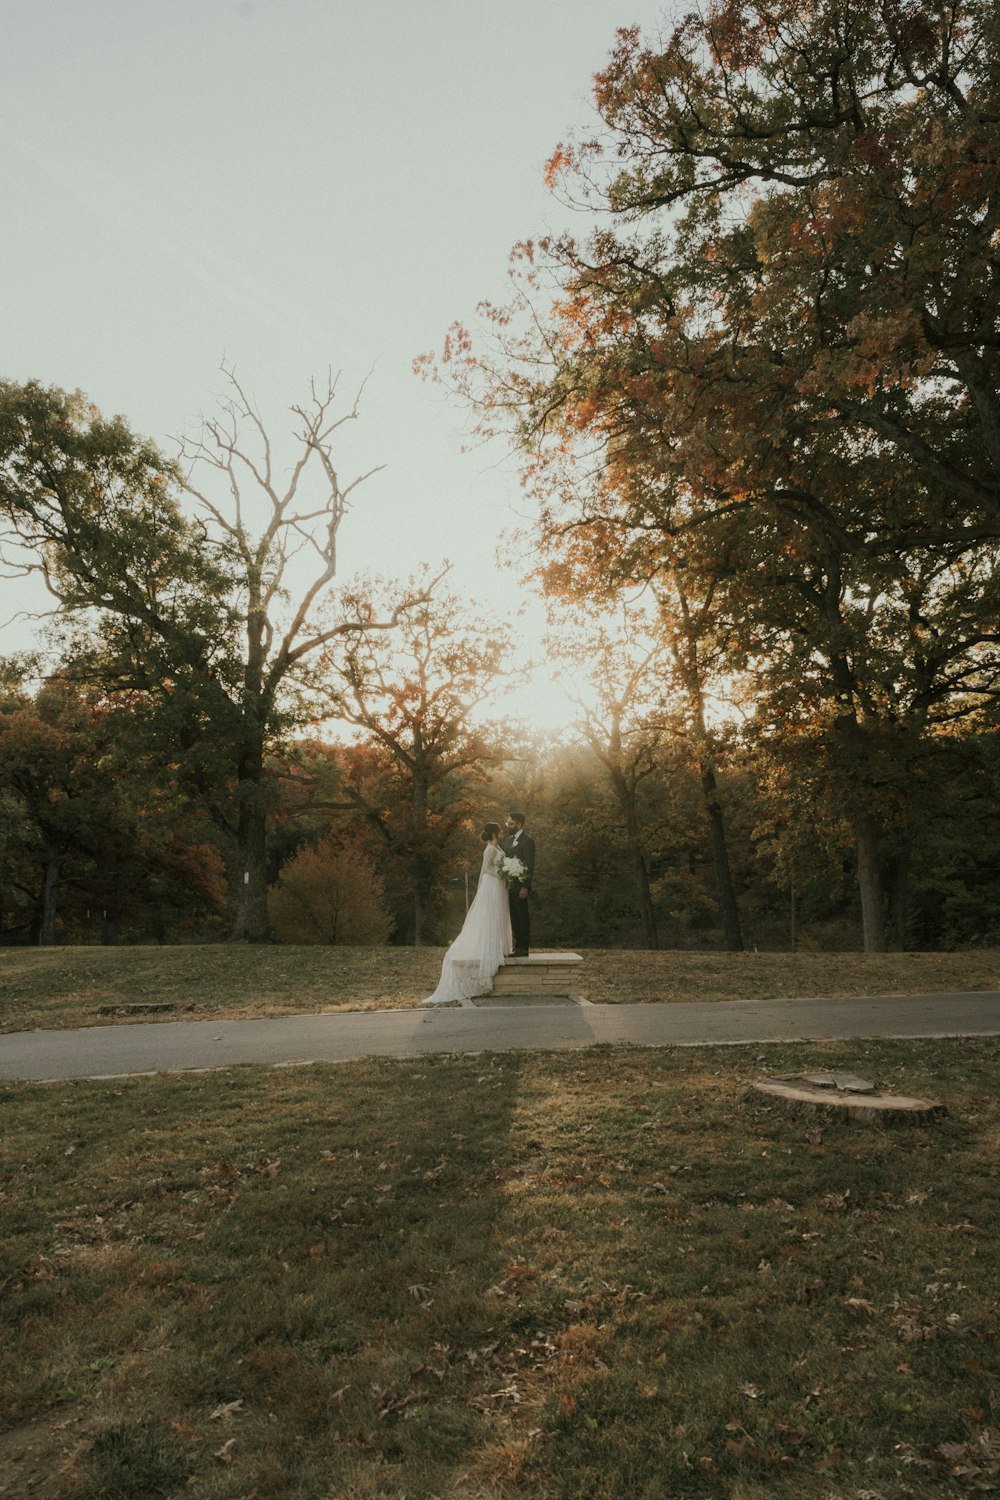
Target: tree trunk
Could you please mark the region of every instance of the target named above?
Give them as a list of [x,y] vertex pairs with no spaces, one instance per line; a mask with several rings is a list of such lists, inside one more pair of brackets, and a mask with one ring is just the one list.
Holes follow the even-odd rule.
[[[880,844],[877,820],[866,803],[865,794],[871,775],[869,747],[853,708],[835,720],[835,730],[845,748],[846,757],[841,770],[849,790],[848,797],[854,804],[850,810],[857,856],[857,875],[861,902],[864,952],[886,952],[885,900],[880,861]],[[853,680],[844,658],[834,657],[832,661],[835,681],[844,699],[850,701],[853,695]]]
[[738,904],[732,879],[724,821],[714,769],[710,763],[702,761],[700,765],[700,776],[705,810],[709,822],[713,862],[719,908],[722,920],[727,950],[731,952],[742,952],[744,948]]
[[659,943],[655,911],[651,895],[648,870],[640,832],[635,788],[625,776],[619,766],[612,763],[609,768],[612,785],[621,811],[633,874],[645,946],[653,951],[659,948]]
[[427,788],[419,774],[414,777],[411,807],[412,847],[411,874],[413,897],[413,946],[418,947],[423,945],[427,927],[429,901],[426,886],[426,853],[425,849],[427,814]]
[[39,927],[38,942],[40,946],[54,945],[56,941],[56,894],[58,887],[62,860],[62,856],[50,853],[47,858],[44,871],[41,904],[41,918]]
[[889,884],[890,944],[893,951],[905,951],[909,910],[909,881],[911,850],[910,841],[905,839],[892,861]]
[[430,926],[430,900],[426,885],[424,859],[418,855],[412,865],[413,909],[413,945],[417,947],[423,946]]
[[659,941],[655,910],[651,895],[647,864],[641,847],[637,846],[633,851],[633,865],[644,937],[646,947],[653,950],[659,949]]
[[677,594],[681,625],[673,637],[673,655],[690,704],[703,802],[708,821],[718,904],[727,950],[740,953],[744,948],[738,904],[732,879],[723,813],[711,752],[711,740],[706,726],[703,670],[699,658],[699,633],[692,618],[687,595],[676,572],[673,579]]
[[264,774],[262,741],[257,740],[245,749],[240,761],[238,771],[238,792],[239,804],[237,842],[237,908],[233,931],[233,940],[255,943],[268,941],[270,936],[267,907],[267,874],[266,857],[267,801]]
[[659,943],[656,916],[651,894],[647,863],[638,833],[637,827],[628,830],[628,840],[645,945],[648,949],[655,950],[659,948]]
[[860,812],[853,816],[857,856],[857,871],[862,910],[864,952],[886,952],[884,896],[880,867],[878,834],[874,817],[870,813]]

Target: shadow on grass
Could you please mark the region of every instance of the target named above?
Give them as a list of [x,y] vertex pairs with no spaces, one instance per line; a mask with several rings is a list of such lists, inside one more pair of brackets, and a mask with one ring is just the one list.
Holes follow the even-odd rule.
[[52,1415],[52,1444],[42,1462],[58,1468],[83,1437],[86,1445],[59,1480],[58,1494],[96,1500],[129,1443],[142,1449],[141,1472],[168,1474],[185,1462],[205,1496],[262,1495],[436,1494],[483,1443],[491,1403],[476,1400],[491,1380],[491,1286],[503,1277],[495,1228],[508,1175],[519,1069],[516,1058],[371,1063],[279,1073],[256,1071],[16,1090],[16,1125],[5,1142],[4,1193],[11,1210],[2,1275],[13,1288],[2,1354],[5,1403],[14,1426]]

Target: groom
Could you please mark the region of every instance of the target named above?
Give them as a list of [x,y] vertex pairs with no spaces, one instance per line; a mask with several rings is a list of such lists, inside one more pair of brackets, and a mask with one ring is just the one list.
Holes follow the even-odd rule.
[[535,855],[535,845],[533,839],[524,832],[525,815],[521,812],[512,811],[507,814],[506,822],[507,836],[503,842],[503,850],[506,855],[518,858],[526,868],[527,874],[520,885],[512,885],[509,889],[509,906],[514,945],[512,957],[527,957],[529,952],[530,920],[528,901],[528,889],[534,871]]

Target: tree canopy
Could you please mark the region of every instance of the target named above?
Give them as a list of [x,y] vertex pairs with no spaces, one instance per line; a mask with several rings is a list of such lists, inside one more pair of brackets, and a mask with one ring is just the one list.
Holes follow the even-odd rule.
[[589,239],[553,238],[514,251],[515,302],[485,309],[481,333],[452,329],[439,368],[476,406],[483,429],[514,431],[537,512],[548,589],[604,599],[623,586],[713,600],[709,628],[731,672],[749,676],[758,714],[794,717],[836,752],[844,810],[853,825],[868,947],[883,947],[887,851],[906,812],[884,794],[888,761],[899,762],[907,736],[930,735],[959,717],[991,715],[998,687],[996,567],[1000,537],[1000,237],[1000,34],[995,7],[978,0],[946,7],[822,0],[813,7],[725,0],[686,16],[657,47],[625,29],[594,90],[602,127],[594,139],[558,147],[548,167],[552,187],[593,214]]

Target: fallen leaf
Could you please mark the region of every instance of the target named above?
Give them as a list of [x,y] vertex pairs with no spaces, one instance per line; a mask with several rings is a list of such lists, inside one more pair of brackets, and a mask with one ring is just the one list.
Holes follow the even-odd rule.
[[210,1415],[210,1420],[217,1420],[231,1415],[236,1412],[241,1411],[244,1405],[244,1398],[239,1398],[233,1401],[219,1405]]
[[232,1457],[232,1450],[236,1442],[236,1438],[231,1438],[218,1450],[212,1456],[224,1463],[230,1462]]

